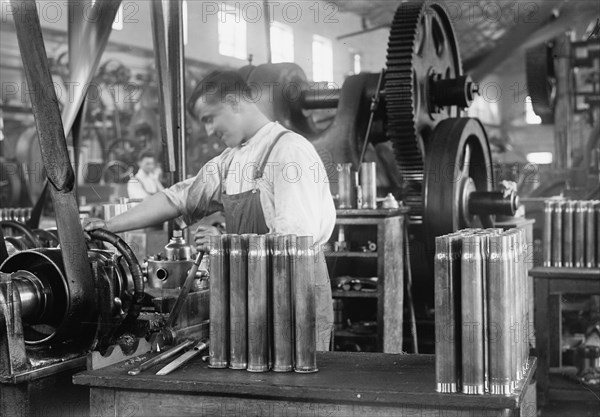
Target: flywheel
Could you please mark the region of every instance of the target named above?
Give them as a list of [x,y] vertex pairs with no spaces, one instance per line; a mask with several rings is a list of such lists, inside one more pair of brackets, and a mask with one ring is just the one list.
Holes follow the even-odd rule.
[[[424,187],[425,215],[424,228],[426,245],[432,248],[436,237],[464,228],[473,227],[493,227],[493,217],[489,214],[474,214],[470,208],[472,197],[480,196],[482,192],[491,192],[493,188],[493,173],[491,155],[487,136],[483,126],[479,120],[472,118],[450,118],[439,123],[430,138],[425,169],[427,174]],[[491,199],[494,195],[487,194],[486,198]],[[517,204],[510,200],[507,204]]]

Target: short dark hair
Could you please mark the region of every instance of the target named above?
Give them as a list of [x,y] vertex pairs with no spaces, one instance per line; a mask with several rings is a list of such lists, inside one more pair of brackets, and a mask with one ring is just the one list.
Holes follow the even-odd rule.
[[196,117],[194,111],[196,103],[200,98],[204,98],[208,101],[218,101],[223,102],[227,95],[233,94],[241,98],[250,98],[251,94],[251,89],[241,75],[236,71],[222,71],[216,70],[207,75],[195,88],[187,102],[187,109],[192,116]]

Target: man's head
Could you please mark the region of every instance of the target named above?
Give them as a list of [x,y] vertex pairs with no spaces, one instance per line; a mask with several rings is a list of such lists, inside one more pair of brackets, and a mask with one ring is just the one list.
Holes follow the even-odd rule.
[[153,173],[156,167],[156,159],[154,154],[150,152],[142,152],[139,157],[137,162],[139,169],[143,171],[147,174]]
[[252,101],[251,90],[239,73],[232,71],[214,71],[202,80],[195,89],[188,102],[188,111],[195,117],[204,124],[208,135],[214,134],[224,142],[226,146],[233,148],[250,138],[257,130],[257,116],[265,118]]

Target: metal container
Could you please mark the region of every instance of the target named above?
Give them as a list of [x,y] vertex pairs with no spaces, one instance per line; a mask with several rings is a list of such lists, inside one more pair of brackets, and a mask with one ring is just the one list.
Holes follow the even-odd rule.
[[151,288],[157,288],[172,289],[181,288],[185,281],[188,272],[194,264],[194,260],[171,261],[159,259],[155,259],[151,257],[147,262],[147,272],[148,286]]
[[209,367],[214,368],[224,368],[228,367],[229,349],[229,276],[228,243],[229,235],[221,235],[219,236],[211,236],[210,241],[209,262],[210,260],[210,334],[209,357]]
[[312,236],[298,236],[296,240],[297,245],[295,266],[293,273],[293,298],[295,325],[295,371],[301,373],[309,373],[318,371],[316,360],[316,339],[315,282],[315,256]]
[[574,263],[574,237],[574,223],[575,201],[567,201],[564,205],[564,209],[562,219],[563,224],[562,237],[563,237],[562,244],[562,266],[567,267],[573,267]]
[[187,260],[192,260],[192,250],[190,245],[188,245],[183,237],[183,232],[180,230],[173,230],[173,236],[165,247],[165,258],[172,261]]
[[470,301],[462,303],[461,321],[462,335],[461,339],[462,347],[462,392],[466,394],[483,394],[485,382],[484,343],[485,334],[483,292],[484,262],[482,250],[482,237],[478,235],[468,235],[463,238],[461,260],[461,299]]
[[246,369],[248,364],[247,353],[247,339],[248,319],[247,315],[248,301],[248,283],[247,264],[248,242],[248,235],[231,235],[230,240],[229,257],[230,279],[230,302],[229,306],[230,312],[229,337],[230,343],[230,360],[229,367],[232,369]]
[[545,201],[544,214],[543,244],[543,266],[548,267],[552,266],[552,222],[553,202],[549,200]]
[[577,268],[585,268],[585,236],[586,238],[585,227],[586,211],[585,202],[581,201],[577,201],[575,206],[574,229],[575,233],[574,240],[574,266]]
[[376,184],[376,166],[375,162],[362,162],[360,169],[360,183],[362,194],[362,209],[377,209],[376,197],[377,193]]
[[435,293],[436,375],[436,391],[443,393],[457,393],[460,386],[460,299],[459,295],[460,291],[460,235],[453,234],[436,237],[435,274]]
[[565,202],[561,201],[554,202],[552,225],[552,237],[553,235],[552,243],[552,266],[557,267],[563,267],[562,258],[562,244],[563,240],[562,227],[563,224],[562,219],[563,209]]
[[595,218],[594,201],[588,201],[585,206],[586,216],[586,226],[585,228],[586,232],[585,249],[586,253],[585,258],[585,264],[587,268],[594,268],[596,264],[595,255],[596,255],[595,226]]
[[267,244],[265,235],[251,235],[248,240],[249,244],[248,251],[248,363],[247,370],[251,372],[265,372],[269,370],[268,318],[268,273]]
[[293,370],[293,358],[292,315],[291,276],[290,261],[288,255],[287,247],[290,241],[290,235],[280,235],[275,238],[273,247],[272,258],[273,329],[273,356],[274,360],[272,369],[277,372],[289,372]]
[[354,208],[353,201],[354,203],[353,194],[354,185],[353,182],[352,167],[352,163],[337,163],[336,167],[338,174],[338,208],[344,209]]
[[510,310],[506,305],[511,299],[511,285],[514,257],[510,247],[510,236],[505,234],[490,237],[490,254],[488,264],[488,291],[487,295],[488,303],[488,325],[490,390],[491,394],[507,395],[511,394],[511,375],[512,359]]

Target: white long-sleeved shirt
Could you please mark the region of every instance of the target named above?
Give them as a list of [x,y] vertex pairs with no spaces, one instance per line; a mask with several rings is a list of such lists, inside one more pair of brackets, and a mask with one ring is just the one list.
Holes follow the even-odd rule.
[[159,180],[159,172],[148,174],[140,168],[127,185],[127,189],[129,198],[134,199],[143,199],[164,189]]
[[277,135],[285,129],[277,123],[271,122],[262,127],[253,137],[238,147],[229,148],[206,164],[195,177],[181,182],[163,191],[169,201],[183,216],[185,221],[190,224],[213,212],[223,209],[221,197],[224,192],[231,195],[253,190],[255,184],[260,193],[260,200],[266,223],[271,233],[306,235],[313,236],[314,244],[321,245],[328,240],[334,228],[336,213],[324,166],[313,145],[303,137],[290,131],[282,136],[271,152],[262,178],[254,182],[255,173]]

